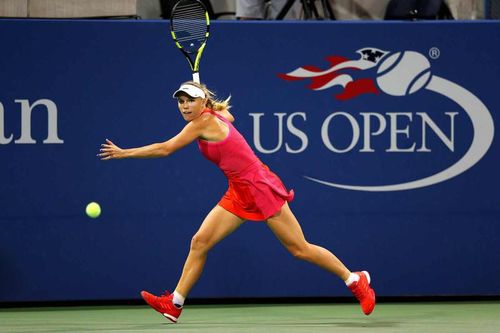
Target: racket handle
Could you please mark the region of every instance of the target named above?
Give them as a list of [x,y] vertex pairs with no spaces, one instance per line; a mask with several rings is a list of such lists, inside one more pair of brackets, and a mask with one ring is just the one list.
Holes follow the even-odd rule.
[[199,72],[193,72],[192,77],[193,77],[193,81],[197,83],[201,83],[200,82]]

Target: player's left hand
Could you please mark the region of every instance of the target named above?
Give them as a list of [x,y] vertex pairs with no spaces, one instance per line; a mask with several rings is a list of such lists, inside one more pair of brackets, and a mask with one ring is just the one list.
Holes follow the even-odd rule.
[[118,159],[123,158],[123,150],[108,139],[106,139],[106,143],[101,144],[101,146],[100,153],[96,155],[98,156],[103,160]]

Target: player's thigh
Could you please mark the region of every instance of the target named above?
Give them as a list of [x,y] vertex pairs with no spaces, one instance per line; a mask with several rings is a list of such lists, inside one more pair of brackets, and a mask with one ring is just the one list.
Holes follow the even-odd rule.
[[209,213],[205,218],[199,229],[193,238],[193,241],[204,247],[211,248],[216,244],[238,228],[245,220],[240,218],[232,213],[217,205]]
[[267,220],[267,225],[272,231],[282,244],[288,248],[292,247],[299,248],[303,246],[307,245],[303,232],[298,221],[289,207],[288,203],[285,203],[279,212]]

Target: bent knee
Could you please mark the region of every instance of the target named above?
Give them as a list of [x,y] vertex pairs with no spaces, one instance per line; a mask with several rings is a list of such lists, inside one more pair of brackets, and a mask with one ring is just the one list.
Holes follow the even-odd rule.
[[311,257],[311,248],[309,243],[303,243],[305,244],[288,246],[287,249],[293,257],[294,257],[301,260],[309,261]]
[[190,251],[206,252],[211,248],[210,244],[208,240],[208,239],[197,234],[196,234],[192,237],[190,247]]

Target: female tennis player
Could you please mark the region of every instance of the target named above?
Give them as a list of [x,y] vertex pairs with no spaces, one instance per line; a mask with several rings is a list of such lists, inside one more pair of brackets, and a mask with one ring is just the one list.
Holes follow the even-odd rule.
[[182,311],[185,298],[201,275],[209,250],[220,241],[237,229],[245,220],[266,221],[267,225],[279,240],[294,257],[310,262],[341,278],[359,301],[363,312],[368,316],[375,308],[375,292],[370,286],[370,275],[366,272],[350,272],[337,257],[325,248],[307,242],[299,224],[288,204],[294,197],[293,191],[288,191],[277,176],[262,163],[242,136],[232,124],[234,118],[229,111],[229,98],[223,101],[217,100],[212,92],[203,85],[190,81],[184,83],[174,92],[173,97],[177,98],[179,111],[187,123],[177,135],[167,141],[136,148],[122,149],[109,140],[102,144],[98,155],[103,160],[130,158],[148,158],[169,156],[176,151],[196,140],[200,151],[209,160],[216,164],[228,179],[229,186],[227,191],[219,202],[208,214],[192,239],[189,253],[180,278],[174,292],[157,297],[145,291],[141,292],[142,297],[154,309],[173,322],[177,322]]

